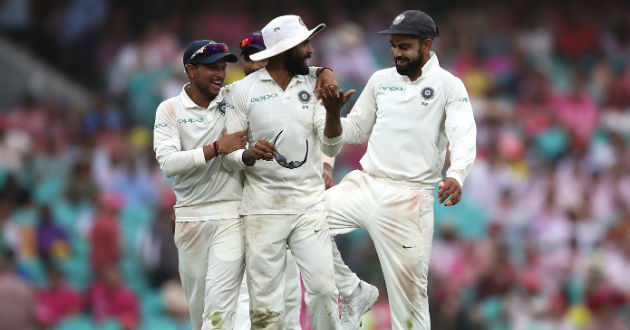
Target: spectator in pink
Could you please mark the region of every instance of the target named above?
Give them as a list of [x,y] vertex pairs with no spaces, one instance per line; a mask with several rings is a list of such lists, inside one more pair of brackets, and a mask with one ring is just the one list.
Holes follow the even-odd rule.
[[96,219],[90,235],[92,256],[91,257],[93,269],[97,273],[105,269],[109,266],[113,266],[117,265],[121,252],[122,243],[118,221],[118,211],[122,204],[122,200],[119,196],[109,193],[102,195],[99,202],[99,206],[96,212]]
[[80,312],[81,308],[81,299],[77,292],[70,286],[66,283],[60,270],[53,267],[48,271],[49,283],[48,287],[41,289],[36,292],[36,299],[37,301],[35,310],[37,322],[46,327],[50,327],[54,325],[63,318]]
[[140,314],[138,300],[134,293],[128,288],[121,283],[120,275],[118,269],[114,266],[110,265],[103,270],[101,278],[95,281],[89,288],[87,292],[86,304],[95,322],[99,323],[109,318],[113,318],[117,320],[124,329],[135,329],[139,324]]
[[569,93],[561,94],[556,97],[554,104],[557,116],[560,123],[568,128],[571,133],[574,143],[583,147],[587,147],[598,121],[598,107],[594,99],[588,92],[586,88],[587,81],[585,75],[577,72],[574,77],[573,87]]

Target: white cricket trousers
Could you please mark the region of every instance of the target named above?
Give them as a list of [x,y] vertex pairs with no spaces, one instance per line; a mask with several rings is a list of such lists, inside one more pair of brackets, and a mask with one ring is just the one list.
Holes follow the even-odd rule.
[[287,245],[291,251],[301,272],[305,288],[305,300],[310,310],[312,330],[335,330],[339,328],[338,294],[335,286],[332,256],[332,246],[325,212],[310,212],[301,214],[277,215],[248,215],[243,217],[246,248],[246,269],[250,299],[250,317],[252,330],[275,330],[284,329],[284,309],[285,281],[284,277],[286,261]]
[[[290,251],[286,250],[286,261],[285,282],[286,284],[284,296],[284,329],[289,330],[301,330],[300,318],[301,300],[301,290],[298,266]],[[234,330],[250,330],[251,326],[249,312],[249,296],[247,284],[247,276],[244,275],[239,294],[238,303],[234,326]]]
[[[326,190],[326,200],[328,211],[328,222],[332,235],[347,233],[358,228],[365,228],[373,241],[380,262],[387,288],[393,330],[408,330],[431,329],[427,291],[428,268],[431,249],[434,223],[433,224],[434,184],[422,184],[378,178],[359,170],[350,172],[338,185]],[[358,285],[359,279],[344,263],[333,240],[333,249],[337,286],[342,296],[348,296]]]
[[232,329],[240,285],[244,271],[244,245],[242,231],[241,218],[233,219],[201,221],[182,221],[176,222],[174,240],[178,251],[180,276],[183,288],[189,301],[189,307],[193,330],[206,329]]

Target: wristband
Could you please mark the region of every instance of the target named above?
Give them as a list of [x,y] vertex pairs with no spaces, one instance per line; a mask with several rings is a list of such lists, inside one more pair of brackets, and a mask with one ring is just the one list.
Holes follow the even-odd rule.
[[327,69],[331,71],[332,72],[334,72],[331,68],[327,67],[322,67],[318,68],[318,69],[316,73],[316,76],[319,77],[319,76],[323,71]]
[[221,149],[218,141],[214,141],[216,142],[213,142],[213,147],[215,152],[215,156],[218,156],[221,152],[222,150]]

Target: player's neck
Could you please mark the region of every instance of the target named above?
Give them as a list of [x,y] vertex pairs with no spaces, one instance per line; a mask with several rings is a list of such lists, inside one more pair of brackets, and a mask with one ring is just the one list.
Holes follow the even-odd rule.
[[207,108],[212,100],[215,98],[213,97],[209,98],[200,91],[190,83],[184,89],[187,94],[192,101],[198,106],[203,108]]
[[280,86],[282,90],[285,90],[290,82],[294,75],[288,70],[286,68],[282,62],[278,60],[270,59],[266,67],[267,71],[274,81]]
[[415,72],[407,74],[408,78],[412,81],[414,81],[421,77],[422,73],[422,69],[428,61],[430,57],[431,56],[425,56],[421,64],[419,69]]

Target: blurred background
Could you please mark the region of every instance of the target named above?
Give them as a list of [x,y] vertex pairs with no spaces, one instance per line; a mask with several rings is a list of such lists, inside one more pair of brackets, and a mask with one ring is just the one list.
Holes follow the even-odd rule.
[[[77,0],[0,0],[0,265],[0,329],[189,329],[186,300],[177,275],[177,257],[168,220],[175,199],[168,182],[157,166],[152,149],[152,129],[156,107],[162,100],[178,94],[186,80],[181,60],[184,46],[195,38],[226,42],[236,54],[241,38],[280,14],[300,14],[309,28],[323,21],[329,26],[313,39],[315,53],[309,64],[333,67],[344,89],[361,88],[374,71],[393,65],[387,38],[374,33],[389,26],[393,18],[405,9],[421,9],[433,16],[441,32],[433,46],[442,66],[462,79],[469,91],[478,128],[478,157],[465,185],[462,203],[449,209],[436,204],[434,241],[429,276],[430,305],[433,329],[630,329],[630,5],[627,1],[569,2],[525,1],[402,1],[290,1],[232,0],[228,3],[190,0],[169,1]],[[362,325],[366,329],[389,329],[390,320],[385,287],[377,256],[366,232],[362,230],[337,238],[344,259],[361,277],[379,286],[381,297]],[[358,165],[366,145],[345,145],[335,167],[335,182]],[[229,65],[229,82],[244,77],[239,64]]]

